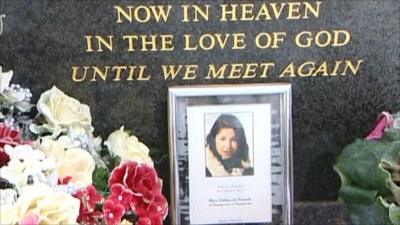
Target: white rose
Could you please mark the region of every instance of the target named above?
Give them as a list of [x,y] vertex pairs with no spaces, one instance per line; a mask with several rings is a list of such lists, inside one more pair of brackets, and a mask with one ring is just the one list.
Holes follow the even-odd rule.
[[86,130],[90,132],[93,131],[93,127],[91,125],[91,118],[90,109],[88,105],[82,104],[77,100],[73,98],[68,96],[58,89],[57,87],[53,86],[51,89],[45,92],[41,95],[39,100],[37,104],[37,109],[44,117],[48,123],[49,128],[56,129],[74,127],[84,128]]
[[46,138],[41,141],[40,149],[47,157],[55,159],[57,165],[56,169],[61,180],[67,177],[72,177],[71,182],[80,186],[86,186],[92,184],[92,174],[95,168],[95,162],[91,154],[84,150],[80,148],[71,148],[65,151],[65,146],[62,145],[66,144],[59,140],[55,141],[51,139]]
[[17,224],[19,220],[18,216],[17,212],[18,213],[17,209],[15,206],[7,205],[1,205],[0,210],[0,224],[8,224],[12,225]]
[[124,130],[124,126],[110,134],[106,142],[106,144],[110,152],[120,157],[122,161],[129,161],[129,160],[147,164],[153,166],[153,162],[149,155],[149,150],[147,146],[142,143],[134,136],[129,136]]
[[60,179],[64,179],[66,177],[71,176],[72,178],[71,182],[80,186],[87,186],[92,184],[92,174],[95,168],[95,163],[93,157],[86,151],[79,148],[75,148],[65,151],[65,152],[61,162],[59,163],[61,164],[57,170],[59,175]]
[[16,205],[15,205],[19,220],[21,220],[28,215],[33,213],[39,215],[41,225],[50,225],[73,224],[77,224],[76,220],[79,214],[80,201],[68,194],[63,192],[56,192],[48,186],[43,184],[36,184],[27,186],[22,189],[21,194],[17,201]]
[[61,162],[64,156],[64,154],[65,150],[63,145],[59,142],[48,138],[42,138],[39,148],[46,156],[46,157],[50,157],[54,158],[56,162]]

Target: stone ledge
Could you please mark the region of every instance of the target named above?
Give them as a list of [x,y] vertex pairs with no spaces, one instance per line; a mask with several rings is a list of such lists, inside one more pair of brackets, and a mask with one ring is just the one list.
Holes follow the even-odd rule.
[[294,225],[351,225],[349,213],[346,207],[343,203],[333,202],[294,202]]

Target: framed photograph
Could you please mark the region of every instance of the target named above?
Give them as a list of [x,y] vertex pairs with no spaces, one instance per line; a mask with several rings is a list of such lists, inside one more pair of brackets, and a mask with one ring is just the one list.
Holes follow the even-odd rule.
[[178,86],[169,88],[169,124],[171,179],[171,210],[172,224],[251,224],[276,225],[281,224],[292,225],[292,213],[293,191],[291,113],[291,84],[254,84],[252,85],[217,85],[195,86]]

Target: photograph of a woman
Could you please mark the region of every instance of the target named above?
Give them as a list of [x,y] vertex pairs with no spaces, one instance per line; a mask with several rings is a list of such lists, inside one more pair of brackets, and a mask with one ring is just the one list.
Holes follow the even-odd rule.
[[208,105],[188,106],[186,110],[187,121],[181,125],[187,125],[188,177],[189,188],[188,192],[189,206],[189,218],[190,224],[243,224],[265,222],[272,222],[271,161],[271,109],[270,104],[222,104],[220,105]]
[[237,117],[231,114],[221,114],[216,120],[206,138],[206,177],[237,176],[248,176],[254,174],[254,170],[251,165],[251,161],[249,157],[249,146],[246,139],[245,129]]

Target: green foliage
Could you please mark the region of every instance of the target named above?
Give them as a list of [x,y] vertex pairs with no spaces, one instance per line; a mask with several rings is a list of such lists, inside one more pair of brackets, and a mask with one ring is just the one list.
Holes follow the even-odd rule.
[[93,184],[99,192],[103,194],[107,194],[109,192],[108,187],[109,172],[107,168],[100,167],[96,166],[94,173],[93,171],[92,181],[93,179]]
[[99,192],[100,192],[104,195],[109,194],[109,190],[108,183],[109,177],[114,169],[120,162],[120,161],[119,157],[114,157],[110,155],[110,153],[107,148],[103,147],[103,148],[99,153],[106,163],[106,167],[102,167],[98,165],[96,165],[95,171],[94,171],[92,176],[93,184]]
[[389,207],[389,217],[393,224],[396,225],[400,225],[400,207],[394,204],[391,204]]
[[334,168],[340,176],[342,183],[339,193],[339,198],[346,203],[349,209],[352,221],[356,225],[400,225],[400,187],[397,185],[400,184],[400,132],[397,128],[386,131],[384,137],[380,140],[364,140],[358,139],[353,143],[345,147]]

